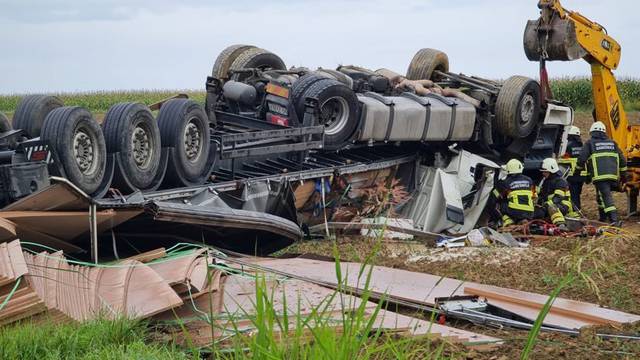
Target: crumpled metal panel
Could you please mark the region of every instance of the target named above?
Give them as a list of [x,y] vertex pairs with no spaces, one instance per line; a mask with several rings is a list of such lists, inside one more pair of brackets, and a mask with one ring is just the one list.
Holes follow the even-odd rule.
[[495,172],[499,167],[496,163],[466,151],[462,151],[454,157],[444,169],[440,169],[433,167],[420,167],[420,182],[416,194],[409,204],[404,209],[402,216],[413,219],[415,226],[424,231],[439,233],[446,231],[453,233],[467,233],[474,228],[484,209],[494,184],[493,179]]

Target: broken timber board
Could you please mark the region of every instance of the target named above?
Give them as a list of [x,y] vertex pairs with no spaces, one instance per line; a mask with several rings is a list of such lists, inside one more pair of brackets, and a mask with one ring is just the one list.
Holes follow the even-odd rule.
[[[465,292],[466,288],[489,291],[528,299],[544,305],[548,296],[538,294],[469,282],[426,274],[377,266],[365,266],[364,274],[371,270],[369,289],[376,297],[384,297],[393,302],[393,299],[411,302],[421,305],[435,306],[435,299],[456,296],[472,295]],[[595,304],[574,301],[557,297],[550,312],[545,319],[544,325],[573,329],[600,324],[604,321],[609,324],[632,323],[640,320],[640,316],[610,309],[605,309]],[[258,265],[264,269],[298,278],[302,277],[311,281],[317,281],[325,286],[337,287],[337,277],[334,262],[296,258],[288,259],[247,258],[246,261]],[[359,276],[363,264],[342,262],[341,271],[345,285],[357,292],[361,292],[368,276]],[[531,307],[524,304],[497,299],[495,295],[493,299],[489,298],[489,303],[509,312],[521,315],[533,321],[539,313],[541,306]],[[577,316],[575,312],[580,312],[582,316]],[[568,313],[567,309],[574,309]]]

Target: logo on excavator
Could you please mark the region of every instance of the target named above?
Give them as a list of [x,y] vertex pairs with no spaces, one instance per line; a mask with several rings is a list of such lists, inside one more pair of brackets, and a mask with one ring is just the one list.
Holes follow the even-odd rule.
[[611,44],[608,40],[604,39],[603,38],[601,45],[605,50],[610,51],[611,49]]
[[620,112],[619,105],[620,107],[619,101],[616,101],[614,105],[612,107],[610,113],[610,117],[615,129],[617,129],[619,125],[620,121]]

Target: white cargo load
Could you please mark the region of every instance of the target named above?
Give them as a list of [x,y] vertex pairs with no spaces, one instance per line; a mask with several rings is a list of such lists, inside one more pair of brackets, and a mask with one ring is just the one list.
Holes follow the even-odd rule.
[[466,141],[472,139],[476,120],[476,110],[473,105],[456,98],[442,96],[434,94],[427,96],[419,96],[410,93],[406,93],[399,96],[383,96],[379,94],[369,92],[362,94],[358,94],[358,100],[362,103],[361,129],[355,141]]

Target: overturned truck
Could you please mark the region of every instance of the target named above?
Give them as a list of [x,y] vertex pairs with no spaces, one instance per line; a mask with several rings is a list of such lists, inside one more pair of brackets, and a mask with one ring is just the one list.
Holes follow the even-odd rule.
[[[518,75],[501,82],[450,72],[447,55],[434,49],[422,49],[413,57],[405,76],[387,69],[371,70],[356,66],[341,66],[336,69],[287,68],[283,60],[272,52],[249,45],[233,45],[221,51],[206,82],[207,97],[204,106],[181,95],[150,106],[134,103],[114,104],[100,125],[87,109],[65,105],[55,96],[31,95],[21,99],[11,122],[1,117],[0,173],[4,206],[11,211],[35,209],[57,209],[29,199],[45,199],[51,177],[68,188],[65,193],[84,194],[58,209],[80,211],[93,204],[99,211],[126,211],[131,214],[100,228],[108,245],[103,250],[116,252],[117,233],[125,234],[129,240],[153,235],[168,241],[206,241],[232,250],[263,254],[282,248],[301,236],[298,212],[314,193],[330,192],[337,179],[354,182],[357,174],[385,172],[386,176],[399,178],[407,190],[416,194],[406,211],[423,230],[460,232],[475,226],[503,160],[515,156],[524,160],[526,169],[537,170],[542,159],[565,151],[566,127],[572,124],[572,109],[541,98],[538,82]],[[86,234],[76,232],[61,240],[86,250]],[[55,237],[42,228],[43,235]],[[455,187],[443,185],[455,181]]]

